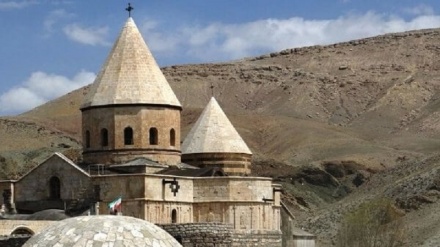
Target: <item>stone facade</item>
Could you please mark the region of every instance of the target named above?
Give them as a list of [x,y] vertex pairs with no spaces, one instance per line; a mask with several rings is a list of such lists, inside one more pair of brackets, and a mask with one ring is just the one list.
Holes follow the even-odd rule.
[[232,234],[233,230],[231,225],[224,224],[218,223],[188,223],[186,224],[176,224],[158,225],[162,228],[182,244],[183,247],[203,247],[207,246],[226,247],[232,247]]
[[251,162],[252,156],[251,154],[237,153],[196,153],[192,154],[182,154],[182,162],[184,162],[201,168],[206,167],[219,167],[223,169],[225,173],[236,176],[249,175],[251,171]]
[[[86,163],[96,164],[94,163],[108,164],[126,162],[138,157],[145,157],[153,160],[159,163],[166,164],[177,165],[180,161],[180,109],[170,107],[150,106],[134,106],[119,106],[90,108],[82,110],[82,115],[83,147],[83,158]],[[128,137],[126,132],[127,128],[130,128],[132,132]],[[105,134],[102,130],[106,130]],[[106,139],[103,135],[107,135]]]
[[146,174],[128,174],[130,175],[104,176],[93,176],[93,183],[100,186],[100,202],[99,210],[100,214],[108,214],[107,204],[120,195],[124,195],[123,200],[123,211],[124,215],[142,218],[151,222],[160,224],[204,222],[219,222],[233,225],[236,230],[280,230],[280,193],[278,185],[273,185],[271,179],[250,177],[211,177],[205,178],[175,177],[181,189],[175,195],[163,181],[174,179],[170,176]]
[[[220,177],[189,177],[139,173],[127,174],[90,175],[79,168],[60,154],[55,154],[13,184],[16,203],[18,211],[34,209],[58,208],[69,207],[77,197],[88,197],[91,201],[95,200],[99,214],[110,214],[107,204],[122,195],[122,214],[142,219],[158,224],[217,223],[230,225],[234,234],[239,234],[239,239],[251,238],[256,239],[263,238],[270,243],[276,234],[281,242],[280,217],[280,186],[276,184],[269,178],[232,176]],[[50,198],[51,190],[50,179],[56,176],[60,182],[60,197],[56,200]],[[179,189],[175,194],[170,187],[170,181],[177,181]],[[5,187],[11,181],[5,181]]]
[[89,175],[64,156],[58,153],[52,156],[18,180],[14,185],[14,198],[15,206],[21,209],[21,212],[33,212],[50,208],[63,209],[72,201],[77,198],[84,196],[84,192],[90,193],[91,180]]
[[[269,178],[239,176],[250,172],[252,153],[228,119],[213,97],[182,145],[186,155],[183,161],[199,166],[213,166],[223,168],[229,177],[222,172],[204,176],[194,171],[204,170],[181,162],[180,127],[181,106],[160,70],[131,18],[129,18],[100,73],[92,85],[87,99],[82,108],[83,157],[85,164],[77,165],[61,154],[56,153],[18,180],[0,182],[0,187],[12,192],[12,200],[21,214],[51,208],[65,209],[70,215],[84,212],[84,206],[90,207],[90,211],[99,214],[116,213],[141,219],[157,224],[173,224],[180,227],[182,242],[186,247],[217,246],[250,246],[281,247],[281,213],[282,207],[280,199],[281,188]],[[111,213],[108,204],[118,198],[122,198],[121,207]],[[192,230],[203,233],[201,237],[191,234]],[[31,231],[39,230],[36,225]]]
[[268,231],[264,232],[260,231],[246,231],[238,232],[234,230],[232,225],[213,222],[215,223],[203,223],[181,224],[174,224],[158,225],[179,241],[183,247],[206,247],[210,246],[223,247],[245,247],[249,246],[262,247],[281,247],[280,231]]

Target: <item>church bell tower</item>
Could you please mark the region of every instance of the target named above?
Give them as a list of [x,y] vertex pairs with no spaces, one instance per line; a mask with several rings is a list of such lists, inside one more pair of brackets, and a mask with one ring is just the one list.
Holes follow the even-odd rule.
[[180,149],[180,118],[182,107],[156,62],[132,18],[130,16],[124,26],[99,74],[91,86],[85,101],[81,108],[82,116],[83,156],[84,162],[91,164],[108,164],[125,162],[140,157],[148,158],[162,164],[174,165],[180,163],[181,154]]

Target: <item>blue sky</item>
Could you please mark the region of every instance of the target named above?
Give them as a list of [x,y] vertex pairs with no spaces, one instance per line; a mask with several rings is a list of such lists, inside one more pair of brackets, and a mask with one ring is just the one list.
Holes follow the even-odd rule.
[[[132,15],[159,64],[163,66],[179,64],[225,61],[263,54],[288,48],[334,43],[386,33],[417,29],[440,27],[440,1],[434,0],[297,0],[190,0],[179,1],[163,0],[158,1],[130,0],[134,8]],[[99,70],[129,14],[125,10],[128,1],[43,0],[0,0],[0,115],[13,115],[26,111],[75,89],[91,83]]]

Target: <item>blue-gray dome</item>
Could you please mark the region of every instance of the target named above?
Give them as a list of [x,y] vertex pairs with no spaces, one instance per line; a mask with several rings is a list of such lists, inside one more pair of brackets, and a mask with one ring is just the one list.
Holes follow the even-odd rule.
[[123,216],[117,216],[103,215],[101,216],[84,216],[71,218],[56,222],[32,237],[22,246],[27,247],[36,247],[57,246],[62,247],[85,246],[120,246],[171,247],[182,247],[174,238],[161,228],[147,221],[131,217]]

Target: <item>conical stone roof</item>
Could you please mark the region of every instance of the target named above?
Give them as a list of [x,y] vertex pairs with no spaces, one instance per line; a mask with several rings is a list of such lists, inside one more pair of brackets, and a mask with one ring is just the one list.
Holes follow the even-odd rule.
[[91,87],[87,98],[82,108],[97,106],[125,104],[150,104],[167,105],[181,107],[181,105],[160,69],[131,16],[125,24],[106,61],[97,77]]
[[253,154],[227,117],[213,96],[201,115],[186,137],[182,145],[182,154],[207,153],[238,153]]

